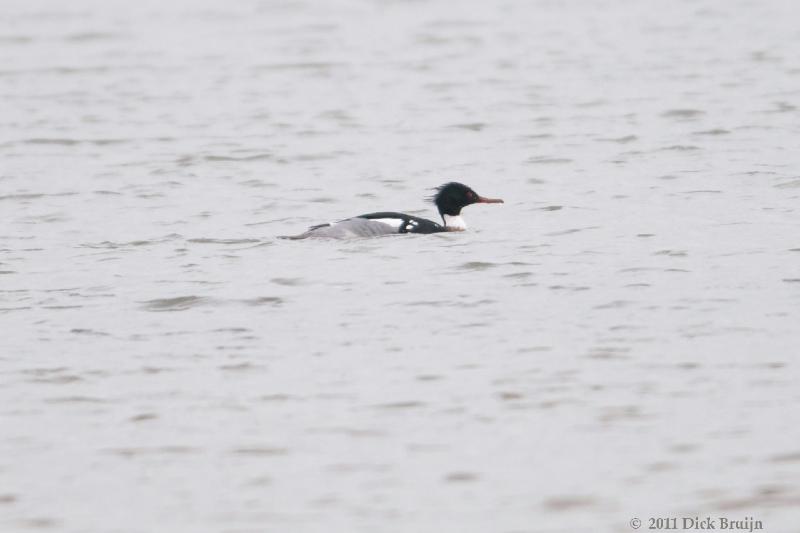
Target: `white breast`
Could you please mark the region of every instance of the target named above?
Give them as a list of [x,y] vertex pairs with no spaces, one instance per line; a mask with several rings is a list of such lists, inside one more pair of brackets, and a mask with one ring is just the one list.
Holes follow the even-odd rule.
[[467,229],[466,223],[461,216],[453,216],[445,214],[443,216],[446,227],[448,231],[462,231]]

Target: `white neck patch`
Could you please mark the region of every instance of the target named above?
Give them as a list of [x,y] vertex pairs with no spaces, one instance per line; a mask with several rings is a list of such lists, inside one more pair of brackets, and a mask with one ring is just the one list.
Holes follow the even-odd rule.
[[461,216],[453,216],[445,214],[443,217],[446,227],[448,231],[462,231],[467,229],[466,223]]

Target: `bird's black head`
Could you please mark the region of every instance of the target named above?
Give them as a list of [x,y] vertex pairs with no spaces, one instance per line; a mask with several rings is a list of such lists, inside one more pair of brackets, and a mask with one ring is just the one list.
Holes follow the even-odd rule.
[[436,188],[437,192],[432,198],[433,203],[437,206],[440,215],[459,216],[462,208],[475,203],[504,203],[501,199],[484,198],[479,195],[469,187],[463,184],[456,182],[450,182]]

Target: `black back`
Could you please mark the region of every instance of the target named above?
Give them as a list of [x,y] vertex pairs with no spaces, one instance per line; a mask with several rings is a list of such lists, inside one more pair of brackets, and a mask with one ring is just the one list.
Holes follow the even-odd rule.
[[445,227],[433,221],[426,219],[402,213],[392,212],[379,212],[360,215],[355,218],[361,218],[373,220],[382,219],[397,219],[400,221],[398,233],[409,233],[428,234],[447,231]]

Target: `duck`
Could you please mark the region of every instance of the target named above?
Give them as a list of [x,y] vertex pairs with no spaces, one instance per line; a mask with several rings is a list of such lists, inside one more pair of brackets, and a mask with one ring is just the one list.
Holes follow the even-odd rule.
[[458,182],[449,182],[435,188],[435,194],[429,198],[437,208],[442,220],[441,224],[435,221],[399,212],[377,212],[359,215],[332,223],[325,223],[312,226],[299,235],[279,236],[283,239],[298,240],[310,238],[344,239],[373,237],[396,234],[429,234],[456,231],[464,231],[468,228],[461,214],[462,209],[473,204],[494,204],[503,203],[503,199],[482,197],[468,186]]

